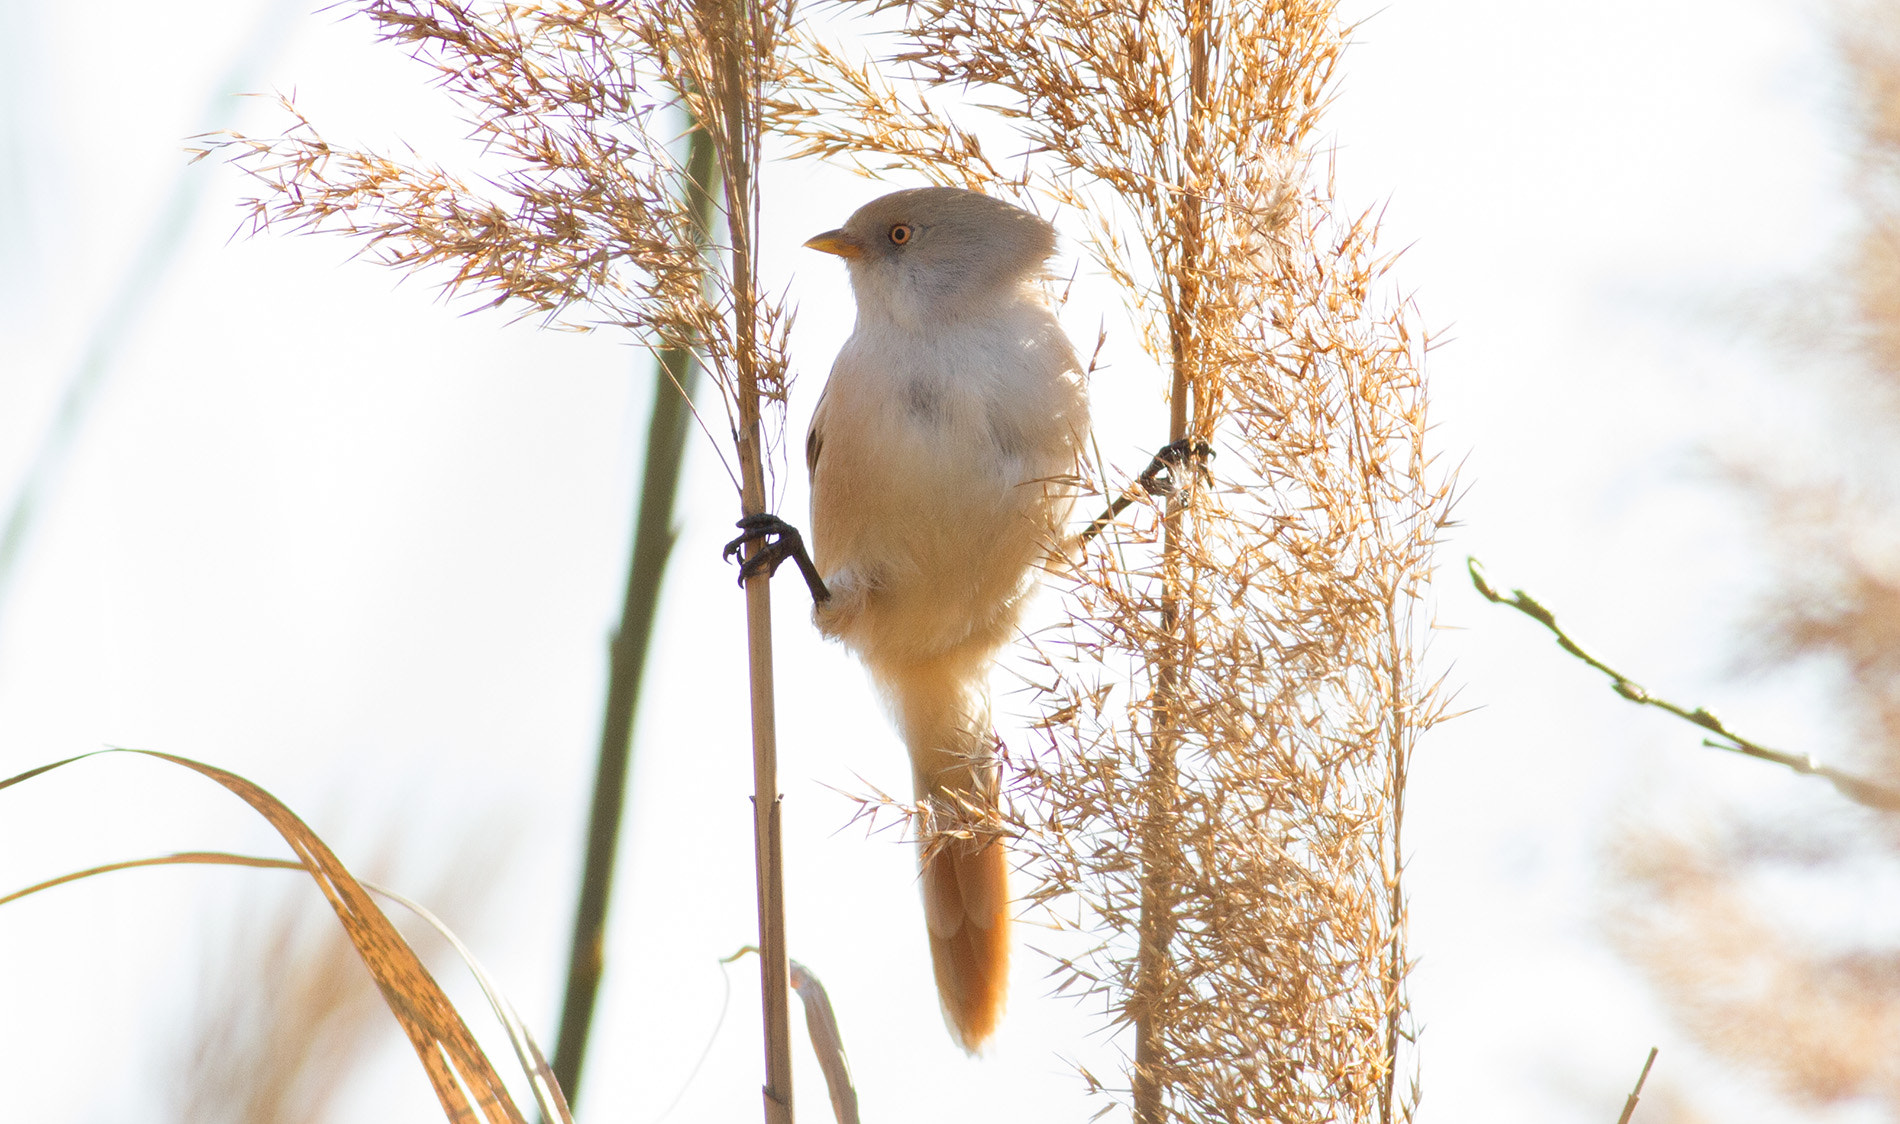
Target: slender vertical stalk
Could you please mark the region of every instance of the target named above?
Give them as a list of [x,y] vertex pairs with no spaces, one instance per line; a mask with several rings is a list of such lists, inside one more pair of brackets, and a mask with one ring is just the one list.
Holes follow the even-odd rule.
[[[604,961],[604,942],[631,755],[631,740],[664,570],[675,541],[673,513],[690,419],[688,401],[699,369],[688,346],[664,348],[659,355],[622,614],[609,649],[609,675],[585,857],[571,943],[566,990],[552,1070],[571,1104],[576,1102]],[[689,134],[685,189],[695,221],[695,235],[701,248],[709,244],[713,212],[714,148],[707,131],[694,125]]]
[[[766,1124],[791,1124],[793,1119],[790,1053],[789,970],[785,945],[780,809],[776,778],[776,739],[769,575],[757,574],[746,582],[749,672],[754,766],[755,842],[766,1082],[761,1094]],[[760,40],[760,17],[754,0],[727,0],[726,25],[741,41],[723,43],[720,103],[726,140],[724,178],[731,251],[733,313],[736,327],[737,431],[743,514],[752,515],[766,512],[760,389],[757,356],[757,302],[753,244],[759,204],[752,177],[758,151],[755,85],[747,71]],[[755,544],[746,551],[749,560],[760,548]]]
[[1409,753],[1414,733],[1404,695],[1408,652],[1396,609],[1402,590],[1392,589],[1385,606],[1386,658],[1383,669],[1388,684],[1388,742],[1387,799],[1391,808],[1391,837],[1386,859],[1388,945],[1385,957],[1386,993],[1385,1060],[1386,1068],[1379,1108],[1381,1124],[1393,1124],[1404,1007],[1402,1000],[1406,967],[1404,950],[1405,906],[1402,883],[1403,859],[1402,832]]
[[[1146,805],[1141,830],[1142,878],[1135,991],[1136,1047],[1132,1089],[1137,1124],[1159,1124],[1164,1118],[1169,1065],[1164,1038],[1172,981],[1170,947],[1174,940],[1177,849],[1173,819],[1179,796],[1177,750],[1183,665],[1191,640],[1182,632],[1183,566],[1181,530],[1184,501],[1179,491],[1168,499],[1162,530],[1161,649],[1145,784]],[[1195,330],[1199,309],[1202,248],[1201,186],[1206,180],[1203,130],[1208,89],[1208,0],[1189,0],[1187,7],[1190,42],[1190,97],[1184,137],[1184,163],[1188,181],[1180,195],[1175,227],[1179,237],[1179,256],[1174,265],[1175,302],[1170,319],[1172,374],[1169,402],[1169,442],[1188,437],[1198,352]]]
[[[155,299],[165,291],[164,281],[177,261],[209,178],[208,170],[191,163],[181,169],[165,201],[113,293],[90,327],[77,363],[68,371],[56,406],[0,522],[0,620],[13,584],[22,566],[28,541],[55,495],[74,450],[111,377],[121,353]],[[207,133],[226,127],[237,117],[244,101],[237,94],[253,88],[289,39],[302,6],[294,0],[276,0],[265,9],[246,41],[235,52],[230,69],[220,78],[201,115]]]
[[[485,289],[500,304],[519,302],[568,327],[611,327],[693,344],[726,399],[740,466],[742,509],[757,514],[767,507],[761,416],[765,401],[783,400],[782,310],[757,291],[759,121],[767,80],[777,80],[776,39],[789,20],[792,0],[704,0],[567,5],[471,5],[451,0],[354,0],[356,6],[438,73],[492,153],[511,170],[475,182],[447,174],[430,162],[412,162],[332,146],[298,113],[286,136],[264,141],[233,135],[215,143],[264,185],[261,196],[245,201],[254,229],[280,222],[372,238],[405,270],[455,262],[448,290]],[[790,1122],[789,986],[784,944],[768,592],[764,580],[750,580],[747,593],[764,1004],[767,1013],[767,1122]],[[654,108],[639,76],[665,74],[709,137],[720,174],[731,264],[686,247],[692,222],[664,200],[678,191],[674,159],[636,126]],[[598,806],[597,862],[611,860],[611,824],[622,813],[612,791],[626,776],[610,755]],[[599,971],[598,918],[582,917],[575,956],[583,976]],[[568,1016],[578,1025],[589,1005],[577,995]],[[577,1075],[582,1037],[568,1048]],[[624,732],[603,730],[603,740],[620,742]],[[617,653],[631,671],[632,647]]]

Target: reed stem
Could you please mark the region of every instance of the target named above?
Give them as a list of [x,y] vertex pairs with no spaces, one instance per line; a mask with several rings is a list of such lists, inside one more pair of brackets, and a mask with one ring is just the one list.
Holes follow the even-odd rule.
[[[755,843],[766,1083],[761,1092],[766,1124],[791,1124],[793,1117],[790,1051],[789,968],[785,942],[780,803],[776,777],[776,734],[769,574],[759,573],[745,582],[754,773]],[[726,211],[731,247],[733,313],[736,331],[737,405],[736,434],[741,477],[743,515],[766,513],[757,335],[758,300],[754,266],[754,241],[759,203],[752,176],[758,155],[755,84],[745,65],[756,58],[761,23],[755,0],[729,0],[726,25],[745,41],[722,44],[720,106],[724,118]],[[755,542],[746,549],[749,560],[762,546]]]
[[[576,1101],[605,959],[605,932],[620,838],[635,721],[663,576],[676,539],[674,511],[690,418],[688,399],[698,378],[698,365],[689,347],[663,348],[656,362],[656,380],[620,623],[609,646],[609,676],[584,863],[572,937],[563,1010],[552,1067],[571,1104]],[[695,231],[700,248],[708,246],[713,218],[714,148],[709,134],[694,122],[689,134],[685,189],[695,221]]]
[[[1180,788],[1177,760],[1183,668],[1191,642],[1182,630],[1183,570],[1181,519],[1184,511],[1183,493],[1178,489],[1167,501],[1162,536],[1163,593],[1160,608],[1161,647],[1145,785],[1146,804],[1141,830],[1142,879],[1135,992],[1136,1048],[1132,1090],[1137,1124],[1160,1124],[1164,1120],[1169,1064],[1164,1038],[1172,983],[1170,947],[1175,933],[1174,907],[1178,840],[1172,823]],[[1170,323],[1172,374],[1169,399],[1169,443],[1188,437],[1198,354],[1195,325],[1199,309],[1202,247],[1201,186],[1205,181],[1203,128],[1208,90],[1208,0],[1189,0],[1190,93],[1183,157],[1189,182],[1180,194],[1176,219],[1180,259],[1175,265],[1176,293]]]

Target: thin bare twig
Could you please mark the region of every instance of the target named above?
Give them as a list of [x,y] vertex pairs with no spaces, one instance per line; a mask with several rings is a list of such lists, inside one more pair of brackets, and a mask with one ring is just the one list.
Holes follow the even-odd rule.
[[1585,651],[1558,625],[1552,612],[1522,590],[1513,590],[1509,596],[1499,594],[1484,578],[1482,566],[1475,558],[1467,558],[1468,571],[1478,592],[1491,602],[1513,608],[1543,625],[1552,633],[1563,650],[1610,678],[1611,690],[1631,702],[1664,710],[1717,736],[1703,739],[1703,745],[1779,764],[1798,773],[1825,778],[1847,798],[1868,807],[1884,811],[1900,811],[1900,790],[1820,763],[1813,756],[1773,749],[1733,732],[1704,707],[1688,708],[1654,695],[1632,679]]
[[1652,1047],[1644,1065],[1619,1117],[1617,1124],[1629,1124],[1638,1102],[1641,1092],[1658,1053],[1658,1047]]

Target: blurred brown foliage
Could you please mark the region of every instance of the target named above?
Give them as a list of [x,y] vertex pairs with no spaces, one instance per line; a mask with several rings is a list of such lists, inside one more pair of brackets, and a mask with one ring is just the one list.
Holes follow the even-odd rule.
[[338,1094],[348,1088],[348,1077],[389,1034],[384,1004],[347,935],[311,903],[288,899],[254,923],[238,926],[205,967],[199,1011],[181,1046],[171,1118],[193,1124],[316,1124],[328,1118]]
[[[1854,150],[1850,196],[1859,214],[1851,240],[1808,300],[1789,310],[1793,388],[1818,406],[1829,430],[1815,446],[1779,441],[1731,470],[1742,491],[1759,505],[1774,578],[1749,631],[1747,669],[1762,675],[1807,666],[1826,669],[1834,714],[1854,737],[1850,749],[1834,752],[1841,766],[1879,784],[1900,785],[1900,310],[1900,2],[1857,0],[1833,10]],[[1616,845],[1614,869],[1621,880],[1611,915],[1612,938],[1645,972],[1680,1025],[1709,1052],[1765,1079],[1794,1106],[1812,1108],[1858,1100],[1900,1119],[1900,934],[1831,931],[1780,895],[1761,892],[1765,880],[1792,878],[1840,897],[1855,897],[1855,881],[1900,873],[1900,817],[1825,796],[1773,821],[1732,811],[1698,835],[1639,828]]]
[[[170,1118],[185,1124],[316,1124],[331,1119],[353,1076],[381,1049],[401,1048],[393,1019],[354,942],[301,877],[249,871],[244,896],[221,937],[207,947],[197,1009],[167,1064],[172,1077]],[[466,937],[487,907],[493,877],[469,878],[469,870],[496,871],[510,833],[485,822],[480,831],[471,829],[460,846],[450,848],[421,894]],[[372,868],[389,869],[397,848],[386,844]],[[445,948],[440,939],[416,942],[426,949]]]

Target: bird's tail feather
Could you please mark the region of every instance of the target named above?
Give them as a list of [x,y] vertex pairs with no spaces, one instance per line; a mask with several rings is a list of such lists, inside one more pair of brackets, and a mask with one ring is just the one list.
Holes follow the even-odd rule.
[[947,1022],[962,1048],[973,1053],[994,1032],[1001,1017],[1007,992],[1009,945],[1005,851],[1000,842],[949,840],[923,864],[922,879],[934,973]]
[[940,998],[952,1034],[965,1050],[973,1052],[992,1034],[1001,1018],[1008,984],[1009,926],[1006,851],[983,822],[997,808],[997,779],[983,675],[986,668],[944,659],[899,669],[883,669],[878,678],[892,701],[912,760],[917,802],[927,810],[919,835],[922,890],[934,971]]

